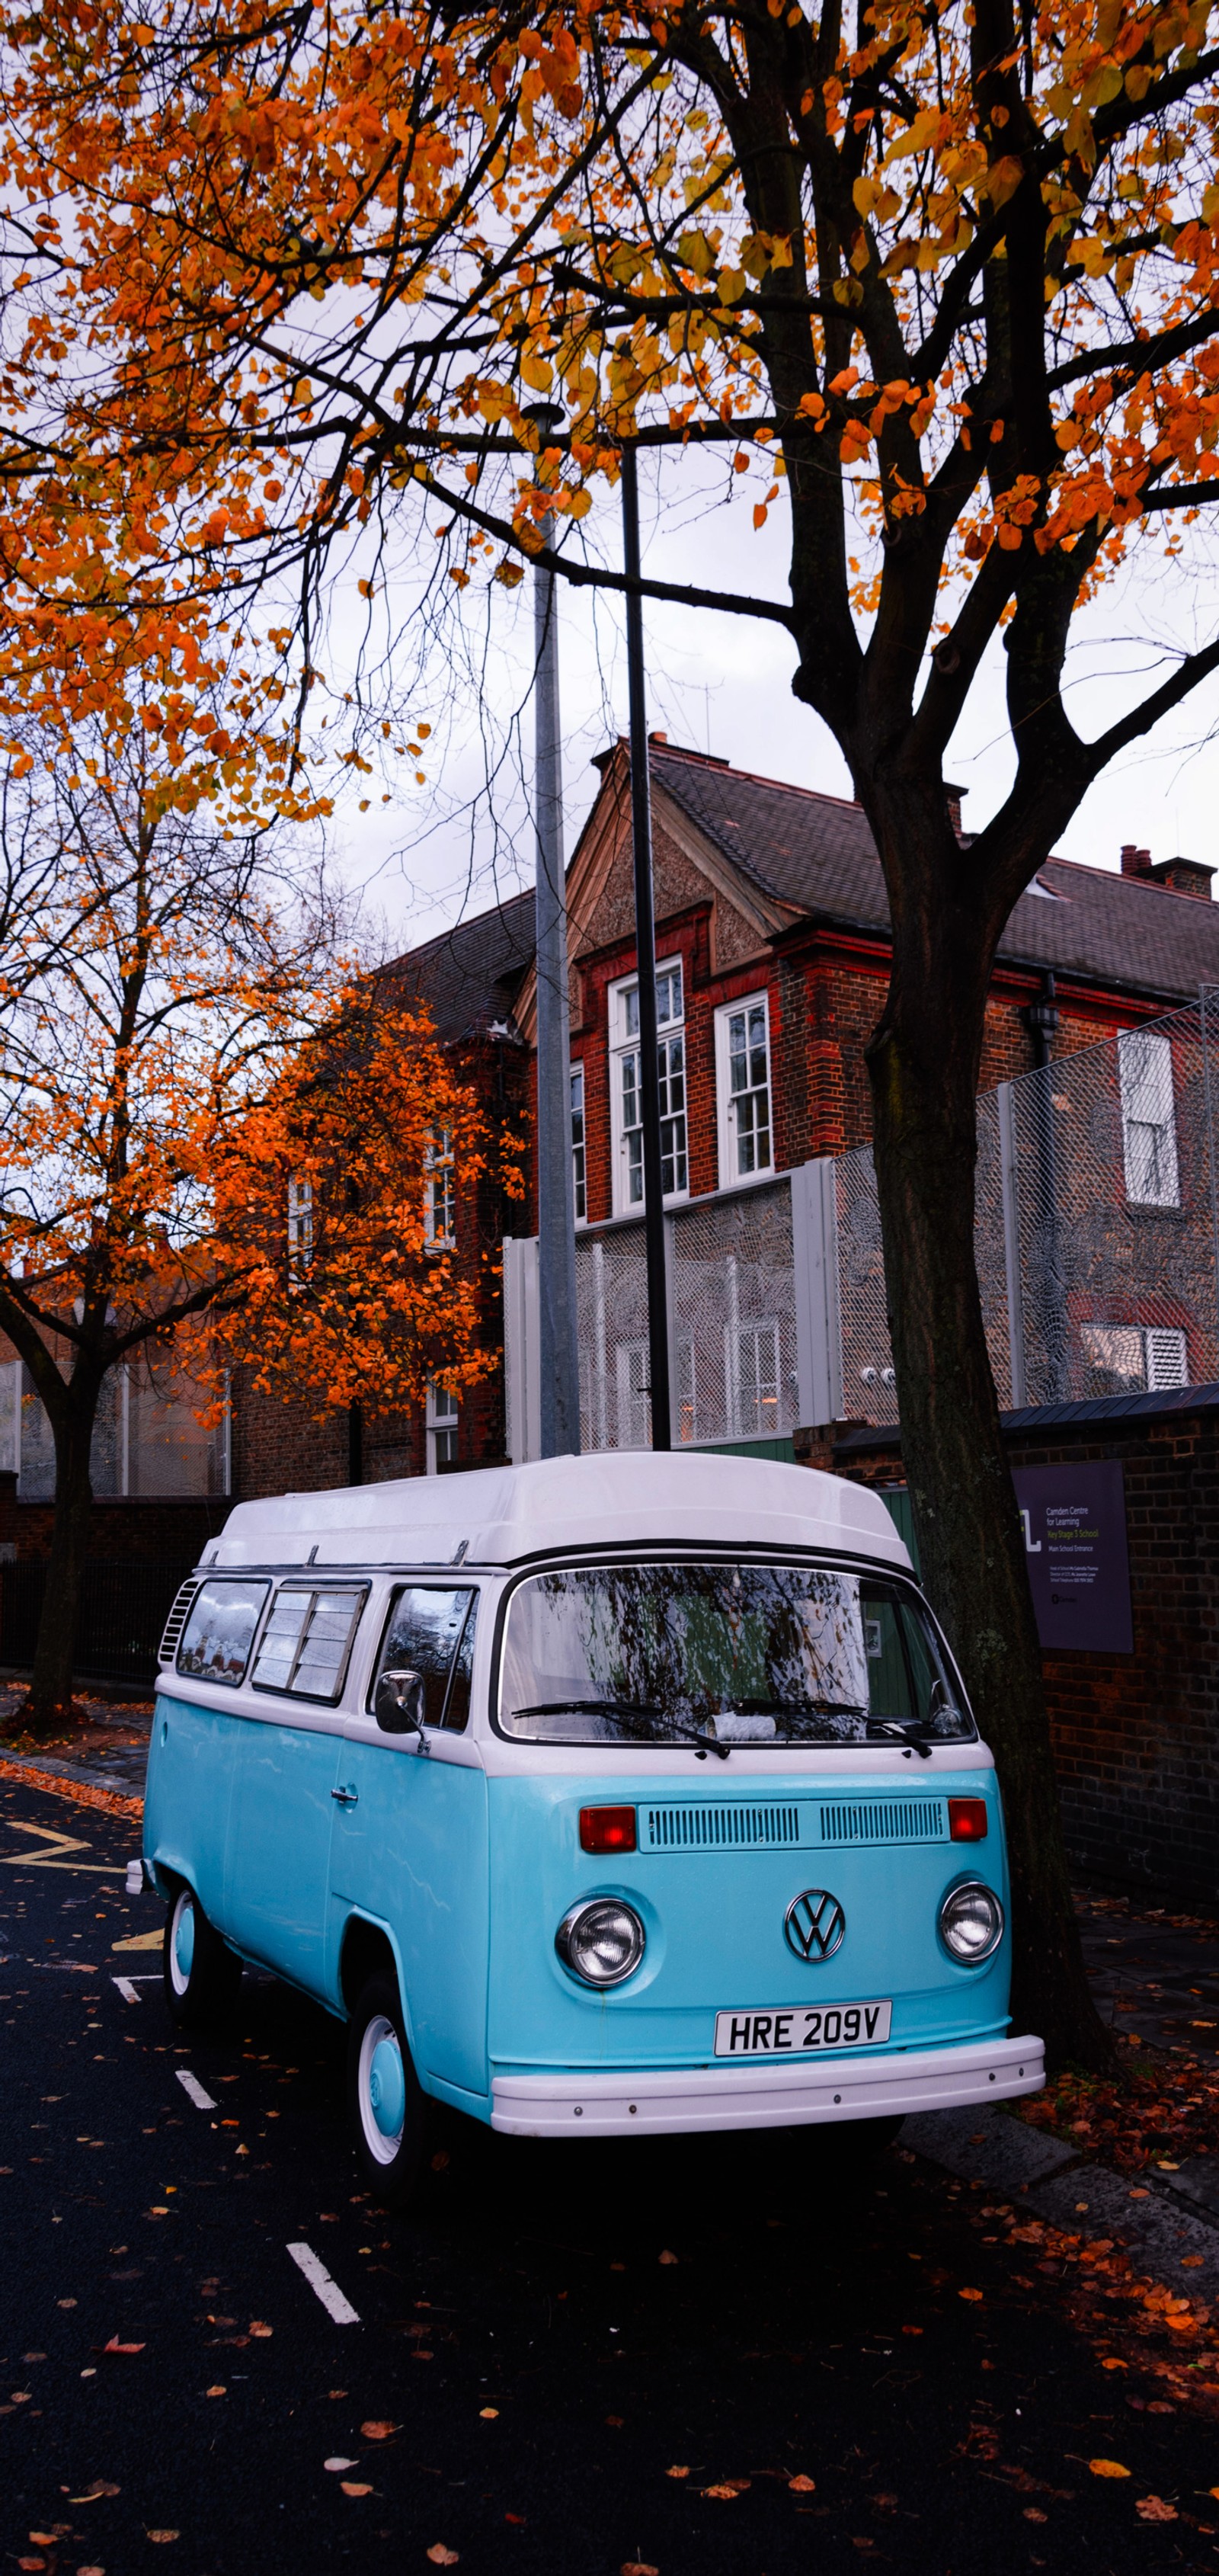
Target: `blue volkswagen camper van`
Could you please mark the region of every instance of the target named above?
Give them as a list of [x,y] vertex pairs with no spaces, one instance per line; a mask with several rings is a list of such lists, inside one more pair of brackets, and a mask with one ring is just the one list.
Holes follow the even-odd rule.
[[177,1598],[164,1639],[144,1812],[146,1868],[168,1904],[163,1970],[170,2013],[183,2023],[223,2008],[247,1961],[273,1971],[347,2021],[352,2131],[366,2178],[387,2203],[404,2198],[420,2165],[429,2096],[514,2134],[546,2138],[877,2120],[1030,2093],[1044,2080],[1040,2040],[1008,2034],[1008,1885],[999,1787],[953,1662],[884,1504],[865,1489],[806,1469],[737,1457],[616,1453],[241,1504]]

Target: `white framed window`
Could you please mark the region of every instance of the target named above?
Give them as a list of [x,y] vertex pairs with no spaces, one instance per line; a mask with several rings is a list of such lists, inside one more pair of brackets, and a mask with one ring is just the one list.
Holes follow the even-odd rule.
[[576,1224],[585,1224],[587,1216],[586,1136],[585,1131],[585,1075],[583,1064],[572,1064],[570,1071],[571,1131],[574,1214]]
[[727,1327],[726,1336],[728,1414],[734,1439],[778,1437],[781,1425],[778,1325],[774,1320]]
[[451,1248],[455,1240],[455,1165],[451,1130],[437,1127],[432,1132],[425,1154],[425,1196],[424,1203],[425,1237],[428,1244],[437,1248]]
[[293,1291],[302,1288],[313,1257],[314,1233],[313,1189],[311,1181],[293,1178],[288,1181],[287,1212],[288,1282]]
[[[609,1003],[614,1210],[618,1216],[641,1212],[644,1202],[642,1104],[640,1070],[638,977],[610,988]],[[680,959],[665,961],[656,971],[662,1194],[667,1203],[688,1196],[687,1115],[683,969]]]
[[1137,1029],[1118,1035],[1118,1056],[1126,1193],[1129,1203],[1176,1208],[1180,1203],[1171,1040],[1161,1032]]
[[1085,1368],[1107,1381],[1103,1392],[1119,1394],[1186,1387],[1189,1383],[1186,1333],[1180,1328],[1118,1324],[1085,1324],[1080,1331]]
[[723,1187],[771,1174],[774,1166],[768,1007],[764,993],[723,1007],[716,1013],[715,1026],[720,1178]]
[[426,1403],[426,1472],[434,1476],[441,1467],[455,1462],[457,1457],[458,1425],[458,1400],[456,1391],[430,1379],[428,1383]]

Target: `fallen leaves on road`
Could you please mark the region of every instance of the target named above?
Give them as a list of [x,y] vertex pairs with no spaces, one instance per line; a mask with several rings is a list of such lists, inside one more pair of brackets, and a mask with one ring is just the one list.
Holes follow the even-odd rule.
[[749,2489],[750,2479],[735,2479],[711,2485],[702,2491],[704,2496],[720,2500],[734,2500]]
[[257,2339],[268,2339],[272,2337],[274,2330],[270,2324],[260,2320],[255,2320],[250,2323],[248,2331],[250,2336]]
[[970,2287],[964,2287],[959,2292],[959,2297],[968,2302],[982,2302],[984,2295],[980,2290]]
[[373,2419],[362,2423],[360,2427],[361,2436],[371,2441],[384,2441],[389,2439],[402,2427],[390,2421]]
[[815,2480],[802,2473],[791,2477],[788,2481],[789,2491],[795,2493],[810,2493],[815,2491]]
[[208,2399],[223,2397],[227,2392],[225,2384],[213,2384],[207,2388],[205,2394]]
[[1102,2457],[1092,2459],[1087,2463],[1093,2476],[1110,2479],[1125,2479],[1131,2475],[1130,2470],[1119,2462]]
[[179,2530],[170,2528],[147,2529],[146,2536],[150,2542],[159,2544],[176,2542],[180,2536]]
[[121,2490],[118,2484],[99,2478],[89,2484],[83,2492],[75,2496],[69,2496],[68,2501],[74,2505],[87,2503],[106,2498],[112,2498],[118,2496]]
[[659,2254],[658,2261],[662,2266],[674,2266],[678,2264],[679,2258],[672,2251],[665,2249]]
[[442,2566],[451,2566],[458,2563],[459,2553],[449,2549],[444,2543],[435,2543],[426,2552],[427,2559],[434,2564]]
[[667,2470],[666,2475],[673,2479],[687,2479],[690,2473],[689,2467],[685,2465],[674,2465]]
[[638,2561],[629,2561],[622,2564],[620,2576],[659,2576],[658,2569],[646,2562]]
[[1178,2519],[1177,2507],[1153,2494],[1138,2500],[1136,2504],[1136,2511],[1139,2517],[1148,2522],[1168,2522]]
[[480,2417],[484,2420],[498,2420],[499,2409],[492,2406],[486,2406],[480,2410]]
[[357,2482],[341,2480],[341,2490],[346,2496],[359,2498],[370,2495],[373,2491],[371,2484],[363,2482]]
[[138,2354],[147,2348],[144,2342],[125,2342],[113,2335],[101,2349],[106,2353],[131,2355]]
[[323,2463],[324,2470],[331,2473],[343,2473],[358,2464],[354,2459],[342,2456],[333,2456],[325,2459]]

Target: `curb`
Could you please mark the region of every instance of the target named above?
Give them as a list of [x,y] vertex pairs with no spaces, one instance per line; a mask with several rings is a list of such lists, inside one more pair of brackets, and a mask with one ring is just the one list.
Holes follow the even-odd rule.
[[[1194,2158],[1177,2179],[1152,2175],[1135,2183],[1103,2166],[1082,2161],[1077,2150],[1043,2130],[1031,2128],[995,2106],[972,2111],[957,2110],[917,2115],[906,2120],[897,2143],[960,2179],[1000,2192],[1015,2206],[1026,2208],[1065,2234],[1080,2235],[1082,2221],[1091,2234],[1101,2228],[1117,2237],[1148,2276],[1175,2292],[1212,2301],[1219,2299],[1219,2210],[1208,2206],[1207,2192],[1219,2195],[1209,2159]],[[1194,2258],[1183,2275],[1185,2257]]]
[[52,1758],[20,1754],[6,1748],[0,1759],[0,1776],[24,1780],[47,1793],[74,1800],[81,1804],[100,1807],[138,1819],[143,1815],[143,1798],[115,1788],[112,1777],[83,1767],[68,1771],[57,1765]]

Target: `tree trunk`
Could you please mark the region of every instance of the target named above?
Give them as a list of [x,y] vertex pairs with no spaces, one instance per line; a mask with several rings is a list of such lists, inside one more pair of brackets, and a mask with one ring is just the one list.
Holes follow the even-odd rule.
[[76,1722],[72,1685],[83,1572],[92,1503],[90,1456],[96,1401],[81,1397],[72,1405],[70,1389],[68,1419],[56,1428],[56,1493],[52,1540],[30,1690],[13,1723],[35,1736],[51,1736]]
[[[894,969],[886,1011],[869,1050],[876,1166],[903,1450],[926,1587],[957,1654],[984,1740],[995,1753],[1004,1800],[1010,1856],[1014,1947],[1013,2028],[1042,2035],[1051,2065],[1112,2066],[1112,2048],[1088,1989],[1068,1877],[1041,1665],[1022,1536],[983,1327],[973,1239],[977,1084],[991,954],[965,857],[942,822],[909,799],[900,813],[873,817],[877,835],[900,830],[902,899],[894,904]],[[929,843],[924,866],[916,854],[919,837]],[[910,898],[919,877],[926,896]]]

